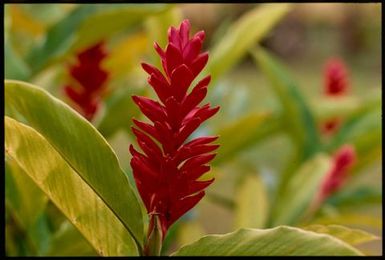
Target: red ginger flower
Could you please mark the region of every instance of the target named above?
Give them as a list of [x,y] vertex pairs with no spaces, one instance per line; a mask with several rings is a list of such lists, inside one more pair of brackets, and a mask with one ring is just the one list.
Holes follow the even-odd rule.
[[[332,58],[326,63],[324,75],[325,75],[324,90],[325,95],[330,96],[336,97],[345,95],[348,92],[349,88],[347,70],[342,60],[336,58]],[[322,124],[322,132],[326,134],[330,134],[335,132],[339,127],[342,121],[338,118],[334,118],[327,121]]]
[[333,164],[331,169],[324,179],[321,185],[320,191],[318,197],[319,202],[323,201],[338,190],[340,189],[347,179],[349,170],[356,160],[356,153],[354,147],[350,145],[344,145],[334,154],[333,159]]
[[154,215],[158,216],[162,232],[162,239],[166,235],[168,228],[179,218],[198,203],[205,194],[204,189],[212,183],[214,179],[203,181],[196,180],[211,169],[208,164],[215,156],[212,152],[220,146],[211,144],[218,137],[202,137],[186,142],[187,138],[206,120],[212,116],[218,111],[219,107],[211,108],[209,104],[198,106],[207,94],[207,88],[211,78],[207,76],[198,82],[189,94],[188,88],[207,63],[208,52],[200,53],[205,34],[202,30],[189,39],[190,24],[188,20],[184,20],[178,29],[171,27],[168,32],[168,44],[165,51],[160,48],[158,44],[154,42],[154,47],[161,59],[164,73],[150,64],[142,63],[142,67],[149,75],[148,82],[152,87],[161,101],[159,102],[145,97],[133,96],[133,99],[145,116],[151,120],[152,124],[132,119],[137,128],[132,127],[132,131],[136,135],[137,141],[144,154],[140,153],[130,144],[130,151],[132,155],[131,165],[138,190],[148,212],[151,217],[149,231],[152,227]]
[[76,104],[76,108],[87,120],[91,120],[95,114],[100,104],[101,93],[105,88],[105,84],[108,78],[108,72],[101,68],[101,63],[106,56],[107,55],[103,49],[103,43],[100,42],[92,46],[77,54],[77,64],[71,65],[69,68],[69,74],[74,80],[73,85],[67,85],[64,89],[66,95]]

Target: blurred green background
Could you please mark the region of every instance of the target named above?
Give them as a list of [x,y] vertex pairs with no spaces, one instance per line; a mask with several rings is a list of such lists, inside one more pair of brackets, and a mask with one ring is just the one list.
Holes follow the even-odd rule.
[[[41,86],[57,97],[68,102],[61,91],[68,77],[66,70],[77,52],[98,41],[104,40],[109,54],[104,65],[111,75],[105,102],[93,123],[113,147],[124,170],[132,181],[128,146],[135,141],[129,129],[133,115],[138,117],[138,111],[129,97],[134,94],[154,96],[139,65],[141,61],[160,64],[151,44],[156,40],[163,48],[166,43],[167,29],[170,25],[177,26],[185,17],[191,21],[193,31],[206,30],[204,49],[210,51],[210,60],[205,72],[214,75],[206,100],[221,107],[220,112],[201,127],[194,136],[205,134],[219,134],[221,147],[210,174],[216,178],[202,201],[173,226],[166,239],[163,253],[168,254],[183,244],[191,242],[206,234],[231,232],[239,227],[266,228],[281,224],[304,226],[311,224],[339,224],[363,229],[382,237],[382,217],[381,78],[381,4],[343,4],[325,3],[321,4],[264,5],[260,4],[177,4],[121,5],[31,4],[5,4],[5,73],[7,79],[19,79]],[[342,143],[352,143],[358,149],[358,164],[351,170],[349,178],[341,190],[331,197],[308,222],[303,222],[299,216],[292,222],[282,223],[271,221],[281,198],[278,192],[315,153],[331,155]],[[20,186],[12,180],[7,167],[6,198],[6,255],[94,255],[94,251],[51,202],[45,202],[43,213],[34,224],[22,222],[30,216],[21,209],[28,198],[17,196]],[[351,92],[341,101],[328,101],[322,96],[325,62],[332,57],[340,57],[348,67]],[[311,127],[296,117],[310,112],[317,128],[321,121],[336,115],[343,117],[346,123],[335,139],[327,139],[316,131],[321,143],[318,147],[312,146]],[[270,67],[255,54],[261,47],[279,63],[285,73],[277,75],[269,76]],[[291,77],[299,96],[279,95],[279,87],[274,87],[274,79],[287,83],[285,74]],[[362,252],[371,255],[381,255],[383,239],[360,245]],[[303,100],[307,108],[296,114],[285,105],[297,107]],[[308,206],[313,191],[302,195]],[[303,151],[307,143],[314,153]],[[40,192],[30,187],[31,195]],[[317,170],[315,166],[310,169],[308,175]],[[302,186],[308,185],[304,178]]]

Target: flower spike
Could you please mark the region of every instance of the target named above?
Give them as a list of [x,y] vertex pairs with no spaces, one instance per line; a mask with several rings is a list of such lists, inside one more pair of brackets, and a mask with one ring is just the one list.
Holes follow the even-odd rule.
[[[191,39],[189,35],[191,26],[188,20],[184,20],[178,28],[170,27],[168,31],[168,44],[164,50],[155,42],[154,48],[161,58],[162,71],[150,64],[142,63],[142,67],[149,75],[148,82],[158,96],[159,102],[145,97],[133,96],[133,100],[151,123],[147,123],[132,119],[135,125],[132,130],[136,137],[137,142],[143,153],[139,152],[131,144],[130,149],[132,156],[131,165],[138,190],[150,217],[150,223],[154,222],[155,215],[159,221],[163,239],[172,224],[200,201],[205,194],[204,189],[212,183],[214,179],[203,181],[197,179],[210,170],[208,164],[215,156],[214,151],[220,146],[212,144],[218,137],[201,137],[187,141],[189,136],[206,120],[214,115],[220,107],[213,108],[208,104],[201,106],[199,105],[207,94],[207,88],[210,81],[210,76],[205,77],[190,89],[192,83],[205,66],[208,60],[208,52],[201,53],[204,36],[204,31],[199,31]],[[153,233],[149,230],[148,236]],[[153,223],[150,228],[154,228]]]

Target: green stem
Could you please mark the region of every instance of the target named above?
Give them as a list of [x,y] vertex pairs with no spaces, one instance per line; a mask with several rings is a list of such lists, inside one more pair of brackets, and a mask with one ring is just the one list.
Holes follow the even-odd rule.
[[151,214],[150,217],[150,222],[149,224],[147,236],[147,240],[145,244],[143,252],[144,256],[160,256],[163,242],[163,235],[158,215],[156,214]]

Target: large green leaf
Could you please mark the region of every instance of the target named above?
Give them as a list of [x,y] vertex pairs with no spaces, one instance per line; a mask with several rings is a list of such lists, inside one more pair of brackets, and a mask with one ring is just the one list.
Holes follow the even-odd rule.
[[139,247],[141,247],[143,240],[143,223],[141,210],[138,199],[134,193],[126,175],[121,168],[114,152],[108,143],[96,129],[86,120],[67,105],[49,94],[45,91],[33,85],[17,81],[5,81],[5,102],[13,109],[17,111],[25,118],[29,125],[39,132],[60,155],[103,200],[107,204],[137,241]]
[[259,67],[269,80],[276,95],[282,105],[282,108],[285,114],[283,116],[284,123],[288,126],[288,130],[292,133],[299,146],[301,151],[303,150],[303,160],[309,158],[320,150],[320,139],[315,121],[310,109],[305,99],[299,90],[299,89],[284,67],[270,54],[261,48],[255,48],[252,52],[254,58]]
[[237,195],[235,214],[235,228],[264,228],[266,220],[268,216],[268,210],[269,208],[267,195],[265,187],[263,182],[260,176],[253,174],[254,175],[248,174],[244,179],[241,185],[238,186]]
[[241,229],[229,234],[221,235],[208,235],[193,243],[183,247],[173,254],[177,256],[322,256],[362,255],[359,251],[342,241],[332,236],[323,234],[319,234],[297,228],[285,226],[282,226],[271,229]]
[[263,4],[265,5],[257,6],[245,14],[228,29],[226,33],[217,45],[216,44],[210,52],[210,57],[207,69],[212,76],[213,80],[215,80],[228,70],[235,64],[245,55],[249,48],[253,46],[267,34],[273,27],[290,9],[290,4]]
[[328,234],[338,238],[339,239],[353,246],[363,243],[379,239],[379,237],[359,229],[354,229],[339,225],[321,225],[313,224],[315,225],[310,225],[302,228],[309,231],[317,232],[316,233]]
[[138,255],[138,249],[132,237],[128,231],[111,210],[96,193],[91,186],[86,183],[78,173],[60,153],[41,135],[32,128],[7,117],[5,119],[5,144],[6,154],[10,160],[13,160],[40,188],[81,232],[94,247],[100,255]]
[[267,136],[277,132],[280,128],[280,123],[279,116],[271,113],[262,112],[260,113],[252,113],[243,117],[235,122],[228,125],[217,130],[216,134],[220,136],[221,143],[221,147],[219,148],[218,155],[213,162],[216,165],[227,161],[241,151],[256,144],[258,141],[262,141]]
[[302,164],[295,174],[294,174],[285,187],[283,191],[279,196],[278,200],[273,205],[273,213],[271,217],[271,226],[275,226],[285,224],[295,224],[299,219],[303,215],[317,192],[321,183],[321,181],[331,166],[331,161],[329,157],[323,154],[318,154],[313,158]]

